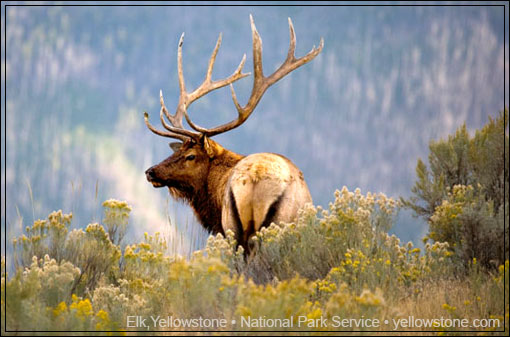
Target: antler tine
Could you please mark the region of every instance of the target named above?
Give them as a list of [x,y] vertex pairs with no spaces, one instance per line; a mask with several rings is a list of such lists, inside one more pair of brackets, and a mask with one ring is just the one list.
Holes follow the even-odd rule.
[[262,61],[262,41],[258,32],[255,25],[252,15],[250,13],[250,21],[252,33],[253,47],[253,54],[254,76],[254,83],[264,78],[263,72]]
[[[185,141],[190,138],[197,139],[201,135],[188,130],[187,130],[182,127],[182,115],[179,120],[178,116],[171,116],[165,106],[162,92],[160,89],[160,102],[161,106],[160,115],[160,120],[165,129],[171,132],[160,131],[150,124],[148,120],[149,116],[147,112],[144,112],[144,119],[145,123],[150,130],[156,134],[161,136],[173,138],[178,139],[184,142]],[[168,125],[165,120],[163,115],[167,116],[173,126]]]
[[[240,79],[250,75],[250,73],[241,73],[246,59],[246,55],[244,55],[238,67],[230,77],[215,81],[211,80],[214,65],[217,53],[221,44],[222,38],[221,33],[211,56],[205,78],[202,84],[191,93],[187,94],[186,101],[186,107],[199,98],[208,93],[219,88],[226,86]],[[185,115],[188,112],[184,111]]]
[[178,106],[174,115],[175,116],[171,116],[165,108],[165,114],[172,124],[177,127],[183,128],[182,121],[183,115],[181,107],[184,104],[186,104],[186,91],[183,73],[182,64],[182,50],[184,35],[184,31],[180,38],[178,46],[178,77],[180,92]]
[[[164,127],[169,131],[181,133],[191,136],[191,134],[196,137],[196,134],[190,131],[184,129],[182,122],[183,114],[181,106],[186,103],[186,91],[182,67],[182,48],[184,37],[184,31],[179,39],[178,50],[178,76],[180,92],[178,105],[175,114],[171,115],[165,106],[162,91],[160,91],[160,102],[161,104],[160,119]],[[164,121],[163,114],[165,115],[172,125],[172,126],[169,125]]]
[[[184,141],[190,138],[197,139],[200,135],[200,134],[184,129],[182,123],[182,119],[183,115],[178,108],[174,115],[171,115],[168,111],[165,105],[162,92],[160,89],[160,102],[161,106],[160,115],[160,120],[164,128],[171,132],[160,131],[153,127],[148,120],[148,115],[145,111],[144,116],[145,123],[151,131],[161,136],[175,138]],[[178,48],[178,73],[180,90],[181,92],[179,102],[180,104],[185,97],[185,90],[184,79],[182,73],[182,49],[184,33],[180,37]],[[172,125],[170,125],[165,121],[164,117],[165,115]]]
[[[184,79],[182,63],[182,49],[184,36],[184,32],[180,38],[178,48],[177,58],[178,68],[178,76],[180,92],[179,99],[175,114],[171,115],[165,105],[162,92],[160,90],[160,102],[161,106],[160,115],[160,119],[162,124],[169,132],[160,131],[154,128],[148,121],[148,114],[145,112],[145,122],[149,129],[155,133],[162,136],[177,138],[183,140],[190,138],[196,139],[200,137],[200,133],[196,133],[183,128],[182,121],[184,115],[191,126],[194,126],[187,114],[187,107],[194,101],[206,94],[214,90],[230,84],[240,79],[250,75],[250,73],[241,73],[246,59],[245,54],[238,67],[230,77],[216,81],[211,80],[215,61],[222,39],[222,34],[220,34],[217,41],[209,61],[205,78],[202,84],[190,94],[187,93]],[[170,121],[171,125],[166,122],[164,116]]]
[[[164,102],[162,91],[160,89],[160,104],[161,102],[160,118],[162,125],[168,130],[174,133],[182,134],[182,135],[193,138],[195,138],[200,135],[198,135],[194,132],[187,130],[182,127],[182,116],[179,118],[175,118],[179,116],[170,116]],[[170,121],[173,126],[168,125],[164,119],[164,114],[169,117]]]
[[288,20],[289,28],[290,40],[288,53],[287,58],[287,60],[291,60],[295,59],[295,50],[296,40],[295,33],[291,18],[289,16]]
[[270,76],[266,78],[267,82],[266,81],[267,88],[285,76],[292,71],[314,59],[322,50],[324,45],[324,40],[321,38],[318,49],[314,45],[311,51],[301,58],[295,59],[295,50],[296,40],[294,28],[292,22],[290,18],[288,18],[289,25],[290,39],[290,43],[287,58],[283,64]]
[[[232,87],[232,83],[240,79],[251,75],[251,73],[242,73],[243,68],[246,60],[246,54],[244,54],[242,59],[239,65],[232,75],[228,78],[212,82],[210,82],[209,89],[199,90],[203,88],[200,87],[189,95],[192,99],[190,103],[200,97],[209,92],[228,85]],[[206,135],[207,135],[209,130],[198,125],[193,122],[190,118],[187,112],[187,109],[184,108],[183,110],[186,120],[191,127],[195,130]]]
[[182,65],[182,49],[184,36],[184,32],[183,32],[180,38],[178,46],[178,73],[179,85],[181,92],[186,92],[183,74]]
[[185,140],[189,138],[190,137],[185,136],[185,135],[172,132],[167,132],[161,131],[152,126],[148,120],[149,116],[147,112],[144,112],[144,121],[146,125],[152,132],[156,134],[164,137],[168,137],[178,139],[184,142]]
[[212,73],[217,54],[222,41],[222,33],[220,33],[217,40],[215,47],[209,61],[205,82],[209,82],[211,81]]
[[[160,115],[160,120],[162,124],[165,128],[173,133],[177,133],[189,137],[197,137],[198,135],[193,132],[187,130],[183,128],[182,121],[183,115],[179,108],[174,115],[170,114],[165,105],[163,95],[160,89],[160,102],[161,106]],[[186,93],[183,75],[182,66],[182,48],[184,36],[183,32],[179,40],[178,49],[178,74],[180,90],[181,94],[180,93],[179,104],[181,104],[184,99]],[[172,125],[168,125],[164,119],[163,115],[165,115]]]
[[[226,78],[212,82],[212,73],[215,61],[222,39],[222,35],[220,34],[208,64],[208,67],[205,78],[202,84],[190,94],[186,94],[182,104],[180,104],[178,112],[184,114],[185,117],[189,125],[195,130],[202,133],[207,130],[195,124],[190,118],[187,112],[187,107],[193,102],[199,98],[212,91],[230,84],[240,79],[251,75],[251,73],[242,73],[243,68],[246,60],[246,55],[245,53],[239,65],[232,75]],[[182,87],[184,87],[183,83]]]
[[250,20],[252,32],[253,48],[254,78],[252,91],[247,103],[243,108],[239,103],[233,87],[234,86],[230,85],[231,89],[232,98],[238,112],[238,116],[235,120],[212,129],[203,128],[191,123],[186,112],[185,113],[186,118],[191,127],[205,135],[210,137],[230,130],[239,126],[250,116],[268,87],[275,83],[292,71],[315,58],[323,49],[324,42],[322,37],[318,48],[314,46],[310,52],[301,58],[295,59],[295,50],[296,40],[294,28],[290,17],[288,20],[289,24],[290,42],[287,57],[283,64],[272,74],[266,78],[263,74],[262,57],[262,41],[255,25],[252,15],[250,15]]

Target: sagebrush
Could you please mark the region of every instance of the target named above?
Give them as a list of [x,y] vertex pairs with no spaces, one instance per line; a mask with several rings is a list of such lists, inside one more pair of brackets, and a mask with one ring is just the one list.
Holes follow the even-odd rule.
[[[145,327],[128,327],[129,316],[189,318],[223,318],[230,324],[224,330],[259,330],[276,328],[247,327],[229,323],[244,317],[278,319],[304,317],[306,323],[293,329],[329,331],[334,328],[306,324],[322,317],[331,321],[336,317],[362,317],[383,320],[413,315],[417,317],[484,318],[492,320],[493,326],[480,328],[480,331],[501,330],[505,321],[508,328],[508,315],[504,317],[505,304],[503,292],[508,291],[508,261],[493,272],[488,272],[472,260],[468,277],[455,275],[455,257],[448,243],[427,243],[422,250],[387,234],[400,203],[381,194],[363,194],[358,190],[352,192],[344,188],[336,193],[328,210],[312,207],[303,210],[294,224],[273,224],[254,236],[254,252],[247,257],[232,235],[210,237],[204,250],[198,251],[189,259],[168,255],[167,239],[157,233],[153,235],[146,234],[142,243],[121,245],[122,235],[126,229],[130,207],[124,202],[110,200],[104,203],[105,213],[103,224],[90,224],[86,228],[68,231],[72,215],[59,212],[51,213],[47,220],[37,221],[14,241],[18,269],[12,277],[2,273],[2,306],[6,304],[6,311],[2,311],[2,331],[17,334],[21,331],[52,331],[81,330],[93,333],[124,334],[129,331],[146,331]],[[170,328],[150,325],[150,330],[191,330],[182,327]],[[338,327],[333,330],[373,330],[368,327]],[[443,290],[449,286],[467,291],[436,291],[439,284]],[[432,330],[442,334],[447,328],[435,325]],[[392,330],[391,324],[375,330]]]
[[429,223],[428,238],[440,242],[448,242],[451,250],[455,252],[464,267],[468,268],[474,257],[486,268],[495,269],[508,258],[510,244],[508,228],[509,216],[509,193],[508,188],[510,180],[508,167],[509,159],[508,110],[504,109],[495,119],[489,117],[488,123],[481,129],[476,131],[474,136],[470,136],[464,123],[455,133],[444,140],[430,142],[429,166],[419,159],[416,168],[417,180],[412,190],[413,195],[408,199],[401,199],[403,204],[414,211],[415,215],[424,217]]

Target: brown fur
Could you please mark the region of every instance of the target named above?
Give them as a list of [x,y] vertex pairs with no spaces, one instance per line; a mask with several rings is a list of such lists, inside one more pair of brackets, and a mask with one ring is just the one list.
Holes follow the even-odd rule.
[[[147,178],[156,187],[167,186],[172,197],[187,202],[191,206],[200,222],[206,229],[214,234],[224,233],[221,222],[222,204],[225,188],[230,171],[243,156],[224,149],[218,143],[208,140],[209,144],[213,143],[213,158],[209,157],[203,145],[190,140],[183,143],[182,148],[160,163],[150,168],[146,172],[152,171],[152,176],[147,173]],[[188,162],[185,158],[190,155],[195,155],[195,159]]]

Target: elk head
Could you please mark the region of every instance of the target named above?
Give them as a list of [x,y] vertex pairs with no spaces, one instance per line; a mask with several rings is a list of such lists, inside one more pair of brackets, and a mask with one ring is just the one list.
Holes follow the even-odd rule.
[[[212,81],[212,73],[217,53],[221,43],[222,35],[220,34],[209,61],[205,78],[201,85],[193,91],[188,93],[185,84],[182,67],[182,49],[184,33],[180,38],[177,56],[180,93],[176,111],[173,115],[168,112],[160,90],[160,120],[166,131],[158,130],[148,122],[148,114],[144,112],[144,119],[148,128],[157,135],[177,139],[182,142],[169,144],[174,151],[171,156],[146,171],[147,180],[155,187],[168,187],[172,196],[189,202],[203,226],[214,233],[223,232],[222,215],[227,203],[232,207],[242,207],[235,204],[235,199],[229,198],[228,194],[233,192],[231,179],[233,171],[244,157],[226,149],[210,138],[216,135],[233,129],[244,123],[253,111],[268,87],[276,82],[292,71],[316,57],[324,47],[322,38],[318,48],[314,48],[306,55],[300,58],[294,56],[296,40],[293,26],[289,17],[290,44],[286,60],[271,76],[264,76],[262,66],[262,42],[255,26],[252,16],[250,16],[253,44],[254,79],[251,94],[245,106],[239,105],[232,83],[251,74],[242,72],[246,58],[245,54],[238,67],[229,78]],[[238,113],[237,119],[210,129],[203,128],[192,121],[187,112],[188,105],[211,91],[230,85],[233,101]],[[182,122],[183,116],[193,131],[184,128]],[[240,215],[243,210],[236,210]]]
[[222,153],[224,149],[217,143],[206,137],[200,137],[196,139],[186,139],[181,142],[173,142],[169,144],[174,153],[169,157],[146,171],[146,176],[148,180],[153,186],[157,188],[165,186],[169,187],[171,192],[175,197],[191,195],[202,187],[206,181],[210,165],[213,159]]

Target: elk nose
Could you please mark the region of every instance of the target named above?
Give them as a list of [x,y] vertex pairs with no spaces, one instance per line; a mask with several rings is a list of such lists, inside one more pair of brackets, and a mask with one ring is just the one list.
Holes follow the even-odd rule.
[[150,168],[145,171],[145,172],[147,180],[150,181],[154,179],[154,171],[153,167]]

